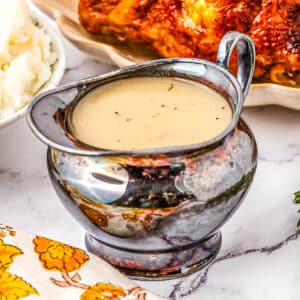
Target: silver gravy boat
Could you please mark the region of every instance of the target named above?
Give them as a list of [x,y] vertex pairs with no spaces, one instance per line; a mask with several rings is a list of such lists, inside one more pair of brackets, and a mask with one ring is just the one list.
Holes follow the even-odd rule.
[[[219,46],[216,63],[198,59],[180,58],[156,60],[117,70],[113,72],[65,85],[39,95],[31,104],[28,111],[28,123],[35,135],[48,146],[47,160],[50,177],[58,196],[66,208],[87,231],[86,242],[87,249],[103,258],[130,276],[141,279],[165,279],[189,274],[204,267],[217,255],[221,245],[221,234],[219,230],[226,220],[235,212],[249,188],[255,172],[257,161],[257,149],[255,139],[247,124],[240,118],[242,107],[252,79],[255,60],[255,50],[251,39],[246,35],[236,32],[230,32],[223,37]],[[126,78],[139,77],[165,77],[167,76],[205,84],[227,98],[233,110],[233,117],[229,126],[219,135],[203,143],[173,147],[128,151],[114,151],[107,149],[99,149],[83,144],[73,136],[68,124],[74,106],[90,91],[108,83]],[[238,49],[238,62],[237,79],[228,71],[229,61],[234,47]],[[180,126],[180,119],[173,125]]]

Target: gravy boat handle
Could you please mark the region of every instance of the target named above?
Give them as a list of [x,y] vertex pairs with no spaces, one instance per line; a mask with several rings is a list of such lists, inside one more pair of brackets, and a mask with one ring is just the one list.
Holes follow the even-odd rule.
[[230,61],[234,48],[237,47],[238,53],[238,58],[237,79],[242,89],[245,101],[245,99],[248,93],[250,85],[252,81],[254,71],[255,63],[255,47],[253,42],[251,38],[247,35],[238,32],[232,31],[224,35],[220,42],[217,53],[217,63],[226,69],[230,68],[229,67]]

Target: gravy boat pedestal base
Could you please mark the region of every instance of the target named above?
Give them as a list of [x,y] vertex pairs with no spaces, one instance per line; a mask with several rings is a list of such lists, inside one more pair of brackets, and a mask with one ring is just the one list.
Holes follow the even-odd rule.
[[198,242],[192,245],[170,250],[171,251],[144,252],[137,252],[127,251],[126,249],[118,248],[103,243],[95,238],[91,234],[86,234],[85,241],[88,251],[104,259],[108,262],[133,279],[140,280],[158,280],[171,279],[189,275],[203,268],[213,261],[220,249],[222,240],[220,231],[209,238],[201,242]]

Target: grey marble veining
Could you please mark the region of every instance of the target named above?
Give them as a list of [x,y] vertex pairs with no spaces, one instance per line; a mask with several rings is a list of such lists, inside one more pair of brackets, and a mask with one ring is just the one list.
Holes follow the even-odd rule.
[[[243,116],[256,135],[259,151],[259,163],[253,185],[246,199],[238,211],[223,228],[223,245],[217,260],[207,269],[179,280],[156,282],[138,282],[143,286],[163,296],[168,296],[172,299],[207,300],[255,300],[259,299],[270,300],[298,300],[300,293],[300,237],[296,227],[298,207],[293,203],[293,193],[300,189],[300,112],[277,107],[259,107],[244,110]],[[56,196],[48,178],[46,167],[46,148],[33,136],[23,119],[0,131],[0,223],[10,224],[18,228],[83,247],[84,232],[63,207]],[[66,42],[67,58],[67,69],[63,82],[67,82],[112,70],[113,66],[102,64],[83,54]]]

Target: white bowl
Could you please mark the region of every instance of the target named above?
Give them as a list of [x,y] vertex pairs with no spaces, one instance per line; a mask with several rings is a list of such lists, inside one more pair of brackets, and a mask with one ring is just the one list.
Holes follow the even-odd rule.
[[[65,70],[66,60],[65,56],[65,52],[61,36],[54,28],[47,16],[40,12],[35,9],[30,9],[32,18],[39,26],[45,30],[45,31],[50,37],[52,41],[52,46],[57,55],[57,61],[53,64],[52,69],[52,73],[51,77],[39,91],[35,94],[33,98],[38,94],[52,88],[57,87],[61,80]],[[26,105],[7,115],[0,117],[0,128],[7,126],[19,119],[23,117],[26,113],[27,108],[30,101]]]

